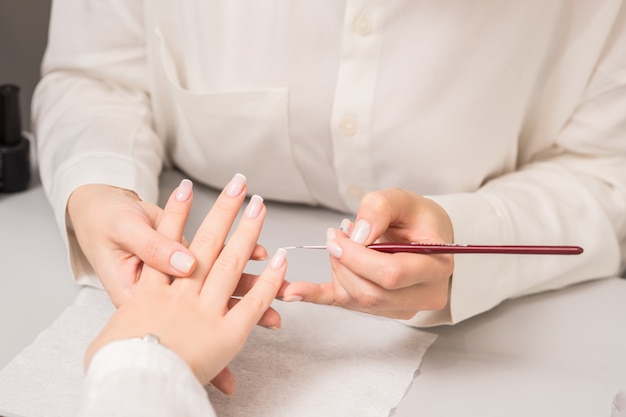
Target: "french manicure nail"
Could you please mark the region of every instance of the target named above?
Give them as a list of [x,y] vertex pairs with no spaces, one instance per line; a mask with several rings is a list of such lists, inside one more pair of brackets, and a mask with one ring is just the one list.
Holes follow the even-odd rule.
[[263,203],[263,198],[257,195],[254,195],[251,197],[245,212],[246,217],[252,219],[252,218],[256,218],[259,214],[261,210]]
[[193,184],[189,179],[183,179],[177,189],[175,197],[177,201],[183,202],[188,200],[191,195]]
[[330,241],[326,243],[326,248],[330,254],[334,257],[338,259],[341,258],[343,251],[342,247],[337,243],[333,241]]
[[170,258],[170,265],[175,269],[183,273],[188,273],[190,270],[194,262],[194,259],[186,253],[179,251],[174,252]]
[[285,261],[287,252],[284,248],[279,248],[276,252],[272,259],[270,263],[270,267],[274,269],[278,269],[282,266]]
[[243,174],[238,173],[234,175],[234,176],[228,184],[226,188],[226,195],[230,197],[235,197],[239,195],[242,191],[246,183],[247,179]]
[[331,228],[328,228],[326,234],[326,240],[328,241],[333,240],[336,236],[336,234],[335,229]]
[[355,227],[351,235],[351,240],[357,243],[362,244],[365,242],[370,232],[370,224],[366,221],[361,219],[357,222]]
[[341,221],[340,226],[340,230],[347,235],[349,234],[350,228],[350,220],[346,218],[345,218]]
[[302,301],[304,297],[296,295],[291,295],[293,296],[283,297],[281,300],[281,301],[286,302],[293,302]]

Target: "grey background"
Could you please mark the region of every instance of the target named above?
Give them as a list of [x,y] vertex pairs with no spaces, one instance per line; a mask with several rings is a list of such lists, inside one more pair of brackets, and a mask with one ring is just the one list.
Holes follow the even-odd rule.
[[16,84],[21,88],[20,99],[23,129],[30,131],[30,105],[32,94],[40,76],[40,65],[47,41],[49,13],[50,13],[51,0],[0,0],[0,84]]

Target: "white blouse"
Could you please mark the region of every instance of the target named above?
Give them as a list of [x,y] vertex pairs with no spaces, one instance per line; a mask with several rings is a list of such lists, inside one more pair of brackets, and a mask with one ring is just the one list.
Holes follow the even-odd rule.
[[323,206],[354,213],[364,192],[395,186],[429,196],[445,207],[453,222],[457,244],[573,244],[585,247],[581,256],[457,256],[449,307],[442,311],[418,313],[411,323],[419,326],[458,322],[489,309],[508,298],[560,287],[585,280],[616,275],[623,269],[626,244],[626,4],[619,0],[570,1],[516,0],[449,1],[381,0],[181,0],[56,0],[53,4],[49,43],[43,65],[43,78],[33,98],[41,177],[63,233],[67,232],[73,270],[79,283],[99,284],[64,220],[68,194],[84,183],[105,183],[134,190],[147,201],[157,201],[158,174],[165,164],[173,164],[195,180],[221,188],[235,172],[243,172],[249,178],[249,190],[270,199]]
[[215,417],[215,412],[209,401],[207,393],[186,363],[172,351],[159,344],[149,343],[136,338],[109,343],[98,351],[93,357],[87,372],[78,417],[139,417],[143,416],[156,417],[196,416]]

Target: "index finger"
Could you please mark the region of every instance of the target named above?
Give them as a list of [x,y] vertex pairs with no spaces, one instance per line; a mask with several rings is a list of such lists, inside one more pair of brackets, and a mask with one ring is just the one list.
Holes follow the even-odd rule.
[[201,224],[192,241],[189,248],[196,256],[198,264],[190,279],[176,280],[173,285],[191,289],[199,293],[209,272],[212,268],[215,261],[223,249],[227,237],[238,214],[246,195],[246,177],[241,174],[236,174],[222,191]]
[[370,244],[384,234],[393,240],[400,241],[438,241],[440,236],[433,236],[433,226],[439,223],[438,216],[442,215],[443,208],[430,199],[408,191],[395,188],[389,188],[382,190],[368,193],[363,198],[359,206],[355,223],[364,220],[371,225],[371,230],[365,240],[364,245]]
[[[163,210],[160,221],[156,228],[156,232],[165,237],[176,241],[180,241],[183,235],[186,222],[190,211],[193,194],[192,190],[193,184],[189,179],[183,179],[179,185],[171,194]],[[144,287],[152,285],[170,284],[170,276],[160,272],[145,264],[138,284]],[[188,254],[182,251],[178,251],[171,254],[169,261],[171,265],[181,264],[183,268],[193,269],[195,265],[195,260]]]
[[429,282],[447,274],[452,270],[454,261],[452,255],[446,254],[436,254],[392,253],[383,253],[363,246],[346,238],[338,237],[328,243],[340,245],[341,251],[340,258],[333,257],[332,262],[338,262],[353,273],[370,281],[387,290],[395,290],[412,286],[417,284]]
[[257,323],[268,308],[276,296],[284,281],[287,266],[285,249],[279,248],[253,286],[246,294],[237,305],[232,308],[226,315],[227,320],[232,322],[231,328],[235,329],[239,329],[247,335]]

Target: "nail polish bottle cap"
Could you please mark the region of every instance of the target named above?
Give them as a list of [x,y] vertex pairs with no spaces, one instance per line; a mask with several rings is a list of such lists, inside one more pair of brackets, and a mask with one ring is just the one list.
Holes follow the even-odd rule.
[[19,108],[19,87],[12,84],[0,85],[0,192],[12,192],[24,190],[27,186],[30,179],[30,143],[23,135],[21,129],[21,122]]

